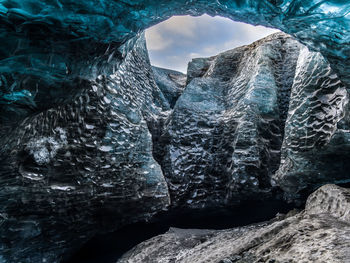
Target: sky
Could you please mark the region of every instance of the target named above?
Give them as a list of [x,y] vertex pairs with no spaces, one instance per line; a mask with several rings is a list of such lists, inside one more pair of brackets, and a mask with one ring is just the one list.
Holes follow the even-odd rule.
[[183,16],[175,16],[146,30],[146,38],[151,64],[160,67],[172,69],[186,73],[188,63],[192,58],[213,56],[219,53],[239,46],[246,45],[278,31],[278,30],[268,28],[261,26],[254,26],[247,24],[233,21],[229,19],[221,17],[212,17],[204,15],[199,17]]

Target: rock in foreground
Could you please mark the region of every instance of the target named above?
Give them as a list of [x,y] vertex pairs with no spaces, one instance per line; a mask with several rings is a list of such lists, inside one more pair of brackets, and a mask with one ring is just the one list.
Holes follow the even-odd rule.
[[197,230],[171,229],[166,233],[143,242],[127,253],[118,261],[119,263],[156,262],[175,262],[179,263],[212,262],[230,263],[235,262],[308,262],[350,262],[350,218],[349,214],[350,206],[350,190],[333,185],[325,185],[317,190],[308,198],[305,210],[296,214],[292,212],[265,223],[226,230]]

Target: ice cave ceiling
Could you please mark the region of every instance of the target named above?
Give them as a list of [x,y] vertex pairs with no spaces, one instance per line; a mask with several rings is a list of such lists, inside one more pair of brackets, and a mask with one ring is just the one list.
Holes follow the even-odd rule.
[[[215,1],[195,0],[158,1],[146,0],[0,0],[0,262],[58,262],[98,232],[110,231],[124,224],[142,220],[169,206],[195,208],[217,205],[222,206],[247,198],[272,199],[276,187],[290,200],[298,200],[323,183],[348,182],[349,129],[348,88],[350,84],[350,5],[348,1],[219,0]],[[189,66],[187,77],[151,68],[142,31],[174,15],[201,15],[221,16],[248,23],[276,28],[296,38],[300,43],[285,34],[278,34],[256,43],[211,58],[194,60]]]
[[[95,79],[98,75],[112,73],[118,63],[132,47],[132,42],[124,44],[148,27],[175,15],[201,15],[205,13],[212,15],[218,15],[256,25],[257,24],[277,28],[293,36],[313,50],[321,52],[329,61],[344,83],[348,84],[350,70],[347,61],[349,55],[349,3],[345,1],[227,1],[110,1],[103,0],[87,1],[34,1],[2,0],[0,4],[2,46],[0,50],[1,62],[3,101],[26,100],[25,104],[33,104],[29,107],[45,108],[71,97],[79,89],[71,87],[77,79]],[[38,86],[24,89],[22,83],[35,82],[27,85]],[[24,115],[28,109],[20,109]],[[49,87],[50,92],[41,86]],[[34,92],[36,99],[31,100]],[[40,77],[40,81],[32,80]]]

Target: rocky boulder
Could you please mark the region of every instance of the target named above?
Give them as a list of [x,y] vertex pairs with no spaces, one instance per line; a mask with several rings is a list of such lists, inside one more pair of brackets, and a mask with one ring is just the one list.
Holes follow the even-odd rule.
[[155,237],[140,244],[123,256],[117,263],[159,262],[170,263],[170,262],[185,263],[213,262],[228,263],[265,262],[273,262],[277,263],[288,262],[294,263],[303,262],[328,262],[341,263],[350,261],[350,224],[349,217],[350,205],[349,200],[350,190],[333,185],[325,185],[316,191],[308,198],[305,210],[298,212],[292,211],[286,215],[280,215],[269,222],[225,230],[211,230],[171,229],[165,234]]

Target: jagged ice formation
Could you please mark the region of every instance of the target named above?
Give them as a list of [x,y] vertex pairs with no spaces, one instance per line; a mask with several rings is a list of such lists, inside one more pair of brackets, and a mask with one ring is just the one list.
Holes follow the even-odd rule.
[[210,205],[216,206],[234,204],[246,199],[250,200],[266,198],[271,194],[270,178],[278,168],[284,127],[295,70],[301,44],[285,34],[275,34],[250,45],[234,49],[206,59],[194,59],[189,63],[187,85],[167,121],[159,140],[155,143],[156,153],[160,155],[159,162],[167,179],[173,205],[187,206],[198,208]]

